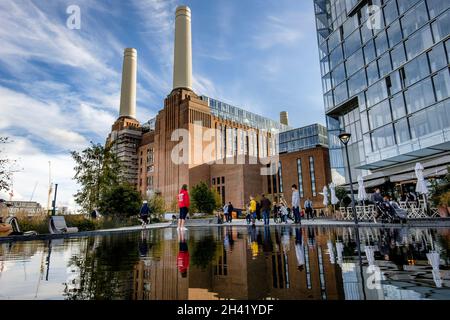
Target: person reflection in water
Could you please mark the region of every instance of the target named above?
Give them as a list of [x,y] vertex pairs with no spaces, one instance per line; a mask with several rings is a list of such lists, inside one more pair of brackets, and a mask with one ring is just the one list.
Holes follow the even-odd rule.
[[297,261],[297,267],[299,271],[303,271],[305,263],[305,259],[303,242],[302,233],[302,229],[300,228],[295,228],[295,250]]
[[179,251],[177,259],[177,266],[180,273],[183,278],[187,278],[187,273],[189,266],[189,253],[187,244],[185,238],[185,231],[183,230],[179,230],[178,232],[179,246]]
[[139,251],[140,257],[146,257],[148,252],[148,246],[146,236],[146,232],[142,231],[141,233],[141,237],[139,243]]
[[258,251],[259,251],[257,239],[256,229],[257,228],[253,225],[248,228],[249,230],[251,242],[252,258],[252,259],[256,259],[256,258],[258,255]]

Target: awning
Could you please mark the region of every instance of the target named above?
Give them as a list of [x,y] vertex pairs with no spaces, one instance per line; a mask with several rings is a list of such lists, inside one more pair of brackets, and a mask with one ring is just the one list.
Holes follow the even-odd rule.
[[[388,181],[389,180],[385,177],[381,178],[380,178],[367,181],[364,181],[364,187],[367,188],[372,188],[383,185],[384,183]],[[346,184],[341,186],[347,190],[350,190],[350,185],[348,184]],[[358,183],[353,183],[353,189],[356,190],[358,189]]]
[[[447,166],[437,166],[439,167],[429,168],[424,170],[424,177],[427,178],[437,177],[442,176],[447,174],[448,172]],[[412,170],[411,172],[394,175],[389,177],[390,182],[401,182],[408,181],[412,180],[417,181],[415,174],[416,173]]]

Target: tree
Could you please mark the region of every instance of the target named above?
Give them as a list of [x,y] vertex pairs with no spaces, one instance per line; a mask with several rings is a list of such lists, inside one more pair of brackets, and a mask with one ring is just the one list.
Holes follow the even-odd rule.
[[338,186],[335,189],[336,197],[339,199],[340,203],[341,204],[342,204],[344,199],[348,197],[348,193],[344,187]]
[[215,201],[215,208],[216,210],[222,208],[223,204],[222,202],[222,198],[220,194],[218,193],[216,189],[212,188],[211,189],[211,193],[212,191]]
[[[12,174],[9,167],[11,162],[12,161],[7,158],[3,158],[1,155],[2,151],[0,147],[0,191],[5,190],[9,190],[11,182],[11,176]],[[6,137],[0,137],[0,145],[8,142],[8,138]]]
[[139,192],[131,185],[126,183],[114,186],[109,189],[105,191],[100,200],[99,207],[101,214],[108,216],[113,216],[121,218],[136,215],[139,213],[141,204],[141,197]]
[[205,182],[202,181],[198,184],[193,186],[191,190],[191,195],[192,205],[200,212],[211,214],[216,207],[216,200],[213,192],[209,188]]
[[120,163],[116,155],[111,150],[112,144],[104,147],[100,144],[95,144],[91,142],[91,146],[87,148],[80,153],[75,151],[71,152],[72,157],[76,162],[74,179],[81,185],[81,189],[75,194],[75,201],[87,212],[91,212],[94,208],[98,208],[103,194],[109,191],[110,188],[118,184],[119,180]]
[[161,195],[160,193],[156,193],[147,198],[149,207],[152,215],[160,220],[165,211],[165,203],[164,199]]

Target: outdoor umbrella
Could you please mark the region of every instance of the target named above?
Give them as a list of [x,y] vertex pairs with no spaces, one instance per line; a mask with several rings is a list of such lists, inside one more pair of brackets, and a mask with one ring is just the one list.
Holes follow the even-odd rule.
[[375,261],[374,254],[376,247],[374,246],[365,246],[365,250],[366,256],[369,266],[373,266],[375,265]]
[[360,174],[357,179],[358,179],[358,193],[357,197],[359,201],[363,201],[367,199],[367,194],[364,187],[364,181],[362,176]]
[[423,171],[424,169],[423,165],[419,162],[415,164],[415,173],[417,178],[416,191],[417,193],[422,194],[424,195],[425,205],[425,210],[426,208],[426,196],[428,193],[428,191],[424,177]]
[[337,260],[338,264],[342,266],[343,260],[343,255],[344,246],[342,242],[337,242],[336,244]]
[[439,269],[440,263],[440,256],[438,252],[436,251],[430,251],[430,252],[426,254],[429,263],[432,267],[432,272],[435,283],[438,288],[442,287],[442,280],[440,274],[440,267]]
[[336,196],[335,184],[334,183],[330,183],[329,188],[330,188],[331,202],[332,205],[336,205],[339,201],[339,200]]
[[323,203],[326,208],[328,205],[328,191],[327,186],[324,186],[323,189],[323,198],[324,196]]
[[335,264],[336,261],[335,260],[334,248],[331,240],[328,240],[327,242],[328,252],[329,250],[330,262],[331,264]]

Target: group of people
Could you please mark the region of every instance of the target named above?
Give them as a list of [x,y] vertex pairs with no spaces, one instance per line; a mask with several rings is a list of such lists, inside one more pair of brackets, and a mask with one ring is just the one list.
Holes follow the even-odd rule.
[[223,208],[223,213],[225,218],[225,222],[230,223],[232,222],[232,214],[234,210],[234,208],[231,202],[229,202],[225,204]]
[[281,222],[288,223],[289,211],[292,210],[294,223],[299,224],[301,223],[301,218],[306,214],[307,219],[314,219],[313,203],[308,197],[304,203],[304,211],[301,211],[300,197],[297,185],[293,184],[291,187],[292,191],[291,208],[289,209],[284,199],[280,199],[278,204],[275,200],[273,203],[262,193],[260,202],[257,202],[253,196],[250,196],[250,201],[248,205],[246,218],[247,224],[255,225],[256,220],[261,220],[261,212],[264,225],[269,225],[270,216],[271,212],[274,218],[278,218],[279,216]]

